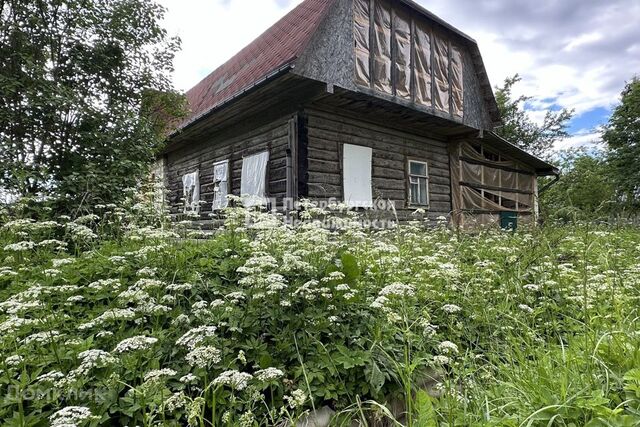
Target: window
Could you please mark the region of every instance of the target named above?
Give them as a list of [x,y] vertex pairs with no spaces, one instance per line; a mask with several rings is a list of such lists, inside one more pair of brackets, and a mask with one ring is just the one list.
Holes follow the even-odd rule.
[[212,209],[214,210],[219,210],[227,207],[228,203],[227,195],[228,195],[229,160],[214,163],[213,169],[214,179],[213,177],[214,183],[213,191],[214,193]]
[[183,184],[184,213],[195,213],[199,212],[200,193],[199,176],[199,170],[191,173],[184,175],[182,180]]
[[243,159],[241,179],[241,195],[244,206],[249,207],[266,204],[266,179],[267,167],[269,159],[269,152],[265,151],[260,153],[248,156]]
[[347,205],[351,207],[373,207],[372,188],[372,156],[373,150],[368,147],[346,144],[343,145],[343,180],[344,200]]
[[421,206],[428,206],[429,202],[428,183],[429,180],[428,175],[428,166],[426,162],[410,160],[409,163],[409,197],[410,205]]

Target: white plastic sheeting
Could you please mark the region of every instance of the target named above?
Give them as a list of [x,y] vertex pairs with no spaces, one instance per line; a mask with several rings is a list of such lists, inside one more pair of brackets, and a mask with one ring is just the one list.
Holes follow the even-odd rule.
[[228,196],[229,161],[225,160],[214,164],[213,170],[214,174],[213,181],[214,179],[214,195],[212,207],[213,210],[219,210],[227,207],[228,203],[227,194]]
[[453,115],[459,117],[463,117],[463,75],[462,52],[457,46],[452,45],[451,50],[451,89],[452,97],[451,102]]
[[374,88],[380,91],[388,94],[392,94],[391,68],[392,61],[391,54],[391,8],[389,3],[385,0],[376,0],[375,4],[374,17],[373,73],[373,80]]
[[266,179],[267,167],[269,160],[269,152],[266,151],[243,158],[241,178],[241,195],[244,206],[249,207],[266,204]]
[[387,0],[353,0],[355,55],[355,81],[357,85],[368,88],[372,88],[379,92],[434,109],[457,119],[462,119],[464,115],[464,64],[465,48],[461,45],[456,45],[448,34],[434,29],[431,21],[419,17],[403,6]]
[[431,37],[429,29],[426,25],[420,22],[416,22],[415,26],[414,45],[414,67],[415,93],[415,99],[416,103],[427,106],[431,106],[432,102],[432,83],[431,48]]
[[369,86],[371,81],[370,78],[370,21],[369,0],[354,0],[354,26],[355,52],[356,82],[361,85]]
[[183,183],[184,211],[186,213],[195,213],[199,212],[200,193],[199,174],[199,170],[191,173],[184,175],[182,179]]
[[[537,212],[536,202],[537,198],[537,188],[535,172],[523,164],[517,162],[486,148],[485,144],[476,141],[450,144],[451,174],[452,182],[459,185],[452,185],[452,194],[453,216],[455,223],[462,226],[473,224],[487,224],[495,222],[500,212],[512,211],[525,216],[534,217]],[[468,221],[472,216],[474,221]]]
[[435,80],[434,97],[434,107],[438,110],[448,113],[450,110],[450,91],[449,68],[449,42],[440,36],[433,35],[434,57],[433,71]]
[[393,39],[393,44],[395,52],[395,75],[394,82],[397,96],[408,100],[411,99],[411,20],[409,16],[404,14],[400,10],[396,10],[393,19],[393,26],[394,30]]
[[345,144],[343,147],[343,176],[344,200],[347,205],[351,207],[373,207],[372,186],[372,158],[373,150],[367,147]]

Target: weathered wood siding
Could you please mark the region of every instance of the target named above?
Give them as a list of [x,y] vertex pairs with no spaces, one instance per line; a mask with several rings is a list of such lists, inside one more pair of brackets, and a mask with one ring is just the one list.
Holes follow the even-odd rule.
[[240,196],[242,163],[245,156],[269,150],[270,158],[267,170],[267,196],[280,199],[286,196],[287,160],[287,153],[290,137],[290,117],[285,117],[252,130],[240,127],[235,127],[207,140],[195,141],[167,154],[167,182],[169,193],[169,202],[172,214],[177,215],[182,213],[181,199],[183,195],[182,176],[199,169],[201,194],[200,200],[204,202],[200,211],[202,220],[207,220],[212,211],[213,191],[213,165],[218,161],[229,160],[230,184],[230,193]]
[[331,113],[312,110],[306,110],[304,116],[306,131],[306,141],[301,141],[308,154],[306,169],[306,188],[308,197],[313,200],[324,200],[332,198],[343,201],[342,148],[345,143],[369,147],[373,149],[373,169],[372,174],[374,199],[389,200],[394,202],[398,215],[401,219],[407,218],[416,208],[408,205],[408,186],[407,165],[409,159],[426,161],[429,166],[430,217],[447,216],[451,213],[451,186],[449,160],[446,142],[412,134]]

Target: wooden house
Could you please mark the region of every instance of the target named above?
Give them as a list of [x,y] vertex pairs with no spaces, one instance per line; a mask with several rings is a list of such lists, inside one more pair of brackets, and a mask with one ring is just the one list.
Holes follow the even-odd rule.
[[342,201],[361,209],[393,204],[395,216],[405,218],[418,209],[424,209],[430,217],[449,217],[458,225],[474,223],[497,223],[502,212],[520,216],[520,222],[530,221],[537,212],[537,177],[559,173],[551,165],[527,153],[493,133],[502,121],[478,47],[473,39],[410,0],[306,0],[187,93],[191,115],[173,131],[159,167],[169,191],[169,201],[173,215],[195,210],[204,221],[226,204],[226,194],[242,195],[249,206],[269,202],[278,207],[286,200]]

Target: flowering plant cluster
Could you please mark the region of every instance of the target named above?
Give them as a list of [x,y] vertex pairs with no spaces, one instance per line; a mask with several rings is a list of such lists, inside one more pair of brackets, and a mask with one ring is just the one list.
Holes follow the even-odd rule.
[[[365,229],[352,211],[303,204],[300,224],[294,227],[276,214],[229,207],[221,231],[202,240],[178,239],[164,218],[145,203],[132,203],[127,207],[97,206],[94,214],[45,222],[6,216],[0,227],[0,395],[7,396],[0,407],[2,425],[100,426],[105,425],[303,425],[323,408],[330,408],[334,425],[392,419],[395,425],[585,425],[637,425],[640,405],[640,341],[637,306],[640,295],[640,231],[633,229],[556,228],[509,233],[491,229],[463,235],[417,214],[414,222],[379,231]],[[321,226],[332,216],[332,229]]]

